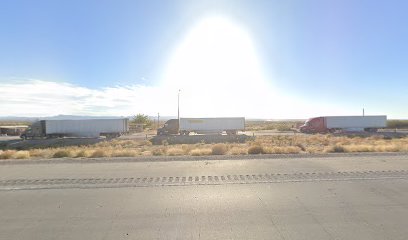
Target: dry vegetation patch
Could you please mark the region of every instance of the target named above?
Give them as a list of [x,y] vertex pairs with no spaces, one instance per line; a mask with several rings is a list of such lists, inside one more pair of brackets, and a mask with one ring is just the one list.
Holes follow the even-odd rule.
[[68,157],[72,157],[73,155],[71,151],[67,149],[62,149],[64,150],[60,150],[56,151],[53,155],[53,158],[59,158]]
[[167,150],[166,148],[156,148],[152,150],[152,154],[155,156],[161,156],[166,154]]
[[172,156],[180,156],[185,154],[183,153],[185,153],[183,149],[179,147],[172,147],[168,149],[167,150],[167,155]]
[[290,146],[282,147],[276,146],[278,147],[266,147],[263,149],[263,153],[272,154],[291,154],[300,153],[301,151],[301,149],[299,147],[295,146]]
[[267,130],[286,131],[290,131],[296,126],[304,123],[304,121],[298,120],[300,121],[293,120],[295,121],[253,121],[249,120],[247,121],[246,122],[246,127],[245,125],[246,130],[251,131]]
[[193,156],[216,155],[277,154],[339,153],[348,152],[408,152],[408,138],[401,138],[387,139],[381,136],[365,137],[350,137],[344,136],[322,135],[298,135],[276,136],[258,136],[256,140],[245,143],[213,144],[184,144],[153,146],[149,141],[120,140],[116,139],[111,141],[106,141],[91,145],[85,146],[77,146],[37,149],[32,149],[23,151],[9,150],[0,150],[0,159],[47,158],[61,158],[65,157],[86,158],[115,157],[162,156],[185,156],[189,155]]
[[30,154],[29,151],[18,151],[14,154],[14,158],[19,159],[25,159],[30,158]]
[[90,156],[90,151],[86,149],[82,150],[81,150],[76,153],[75,157],[78,158],[85,158]]
[[110,155],[112,157],[134,157],[139,155],[140,154],[137,150],[129,149],[121,149],[119,150],[113,150]]
[[212,153],[212,149],[210,148],[195,148],[197,149],[193,149],[190,151],[190,155],[195,156],[211,155]]
[[243,146],[234,146],[230,148],[228,153],[232,155],[244,155],[248,154],[248,151],[247,147]]
[[18,151],[12,150],[5,150],[7,151],[2,151],[0,155],[0,159],[9,159],[13,157],[13,155]]
[[212,146],[212,155],[225,155],[228,151],[227,146],[224,144],[214,144],[216,145]]
[[110,150],[106,149],[96,149],[98,150],[94,150],[91,154],[90,156],[91,158],[95,158],[108,157],[110,154],[107,152]]
[[264,149],[262,145],[252,145],[254,146],[250,146],[248,149],[248,154],[262,154],[264,153]]

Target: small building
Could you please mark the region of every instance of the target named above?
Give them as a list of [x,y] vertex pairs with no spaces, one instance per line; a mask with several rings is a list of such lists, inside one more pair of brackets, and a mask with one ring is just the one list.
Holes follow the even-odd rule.
[[18,125],[14,126],[0,126],[0,135],[14,136],[18,136],[28,128],[28,126],[26,125]]

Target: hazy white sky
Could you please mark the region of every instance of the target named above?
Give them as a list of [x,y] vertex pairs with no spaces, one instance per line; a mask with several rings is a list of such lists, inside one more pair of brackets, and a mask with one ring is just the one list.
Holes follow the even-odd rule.
[[205,18],[192,28],[174,50],[161,77],[161,81],[154,85],[144,85],[114,86],[95,89],[67,83],[28,79],[6,83],[0,83],[0,100],[4,109],[8,109],[7,114],[15,116],[47,116],[61,114],[90,115],[107,115],[126,116],[141,113],[152,115],[160,114],[170,116],[176,115],[178,90],[180,89],[180,102],[181,116],[190,117],[245,116],[255,118],[303,118],[307,116],[322,113],[332,114],[346,111],[339,108],[333,109],[323,103],[301,101],[294,96],[284,94],[266,79],[253,42],[249,34],[227,18],[217,16]]
[[86,0],[55,1],[5,0],[0,2],[0,110],[0,116],[50,116],[59,114],[121,116],[140,114],[177,116],[177,93],[180,88],[181,115],[187,117],[244,116],[248,118],[306,118],[319,115],[359,115],[364,107],[367,114],[386,114],[391,118],[408,118],[407,101],[408,29],[407,3],[403,1],[336,0],[332,1],[317,0],[306,3],[302,1],[257,0],[251,1],[241,0],[163,1],[159,0],[141,1],[112,1]]

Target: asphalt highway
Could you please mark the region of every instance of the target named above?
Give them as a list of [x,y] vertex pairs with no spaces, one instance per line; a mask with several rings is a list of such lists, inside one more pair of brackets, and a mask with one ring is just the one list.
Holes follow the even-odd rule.
[[103,162],[87,161],[71,162],[57,161],[50,163],[38,161],[0,164],[0,239],[406,239],[408,232],[408,155],[380,155],[342,156],[333,157],[212,160],[197,160],[193,158],[183,161]]

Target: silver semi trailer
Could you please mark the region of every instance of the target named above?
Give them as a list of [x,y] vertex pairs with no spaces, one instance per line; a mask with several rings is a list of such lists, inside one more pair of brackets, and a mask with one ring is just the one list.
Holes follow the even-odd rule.
[[42,138],[65,137],[94,137],[105,136],[110,138],[113,137],[117,137],[129,131],[128,119],[87,119],[85,120],[43,120],[33,123],[26,131],[21,134],[21,138],[27,139],[28,138]]
[[238,131],[245,131],[245,117],[230,117],[228,118],[180,118],[180,122],[178,119],[171,119],[166,122],[163,127],[158,129],[157,135],[165,135],[174,134],[189,135],[190,133],[207,134],[219,134],[224,132],[230,135],[233,134],[237,134]]

